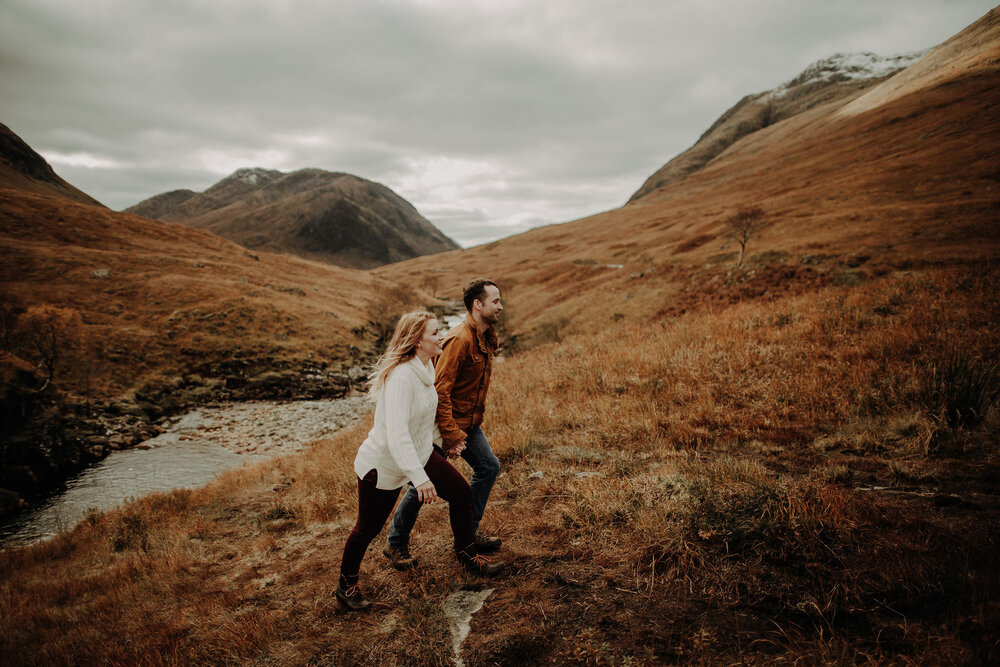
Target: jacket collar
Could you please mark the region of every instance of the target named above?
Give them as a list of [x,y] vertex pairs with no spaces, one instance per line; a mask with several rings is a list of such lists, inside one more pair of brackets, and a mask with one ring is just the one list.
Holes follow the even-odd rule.
[[491,347],[496,348],[498,343],[498,336],[494,326],[490,326],[485,330],[484,335],[480,337],[475,323],[470,313],[467,313],[464,319],[464,321],[476,339],[482,352],[487,353],[487,347]]

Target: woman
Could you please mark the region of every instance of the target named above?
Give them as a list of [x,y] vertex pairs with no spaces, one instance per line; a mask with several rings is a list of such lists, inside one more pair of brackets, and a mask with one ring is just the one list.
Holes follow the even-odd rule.
[[369,396],[376,404],[373,427],[359,449],[354,465],[358,480],[358,519],[345,544],[336,596],[343,605],[352,610],[368,609],[372,604],[359,590],[358,577],[361,562],[369,545],[382,529],[395,504],[400,489],[407,481],[413,484],[422,503],[434,503],[439,496],[448,502],[456,556],[465,569],[471,573],[493,575],[503,567],[502,563],[491,563],[477,553],[474,541],[472,491],[467,481],[432,445],[437,401],[432,360],[442,352],[442,338],[437,319],[430,312],[414,312],[401,316],[387,350],[377,363],[370,384]]

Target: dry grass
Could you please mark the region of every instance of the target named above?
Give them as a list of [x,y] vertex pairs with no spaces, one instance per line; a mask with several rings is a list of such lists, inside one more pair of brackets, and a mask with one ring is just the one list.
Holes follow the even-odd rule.
[[[936,363],[961,348],[969,358],[993,360],[1000,343],[996,330],[998,273],[937,272],[886,278],[865,287],[844,288],[664,322],[620,326],[538,347],[497,366],[487,429],[504,466],[485,525],[503,535],[509,568],[477,617],[463,653],[467,665],[540,663],[629,664],[694,663],[986,664],[999,657],[997,600],[996,403],[977,425],[951,425],[925,403]],[[345,615],[332,600],[342,545],[357,510],[351,462],[366,422],[304,454],[227,474],[205,489],[153,496],[118,511],[94,517],[50,543],[0,554],[0,651],[6,664],[373,664],[450,664],[450,645],[440,602],[454,589],[467,584],[450,553],[446,509],[436,506],[423,511],[413,545],[423,563],[416,573],[397,574],[374,548],[362,567],[362,580],[377,602],[369,615]]]
[[[283,255],[252,252],[200,230],[152,221],[62,199],[0,189],[3,227],[0,231],[0,250],[5,258],[0,269],[0,308],[7,314],[32,306],[54,306],[76,315],[83,323],[69,333],[90,344],[74,346],[66,339],[55,380],[62,389],[106,399],[149,385],[161,386],[174,377],[196,375],[222,380],[227,374],[300,365],[339,366],[350,360],[349,345],[371,345],[353,332],[367,325],[366,305],[382,282],[366,273]],[[30,344],[16,345],[18,322],[14,322],[13,340],[2,337],[3,349],[35,362]],[[93,272],[107,269],[107,278],[92,277]],[[11,355],[3,354],[0,359],[5,367]]]

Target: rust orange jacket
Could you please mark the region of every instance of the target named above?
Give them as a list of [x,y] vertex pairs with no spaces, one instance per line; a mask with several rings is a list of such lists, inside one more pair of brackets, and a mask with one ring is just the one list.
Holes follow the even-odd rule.
[[438,357],[435,367],[435,384],[438,395],[436,421],[442,437],[442,448],[448,450],[466,441],[468,430],[482,424],[486,397],[489,388],[492,365],[498,342],[497,334],[493,327],[488,328],[481,337],[477,333],[476,327],[470,315],[466,315],[465,320],[449,332],[443,343],[443,353]]

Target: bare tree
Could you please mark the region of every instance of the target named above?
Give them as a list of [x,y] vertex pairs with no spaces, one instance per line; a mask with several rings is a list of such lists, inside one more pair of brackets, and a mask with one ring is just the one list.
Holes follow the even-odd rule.
[[80,315],[75,309],[44,305],[29,307],[18,322],[19,335],[24,339],[27,353],[34,358],[40,371],[45,374],[45,383],[37,392],[42,392],[48,387],[54,378],[61,362],[71,355],[79,341],[82,322]]
[[725,235],[740,245],[740,251],[737,266],[742,266],[748,241],[756,236],[771,223],[763,209],[759,207],[742,207],[725,221]]

